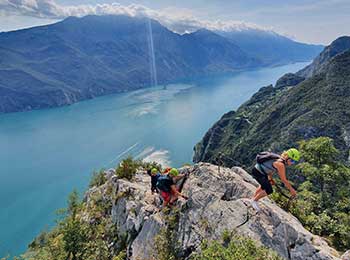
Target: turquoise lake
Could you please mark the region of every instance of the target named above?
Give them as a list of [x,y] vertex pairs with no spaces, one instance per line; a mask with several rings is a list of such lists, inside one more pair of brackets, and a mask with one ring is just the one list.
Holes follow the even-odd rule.
[[8,254],[17,255],[25,251],[26,247],[38,233],[52,226],[56,217],[55,213],[57,209],[65,207],[67,196],[75,188],[81,192],[86,190],[92,171],[116,166],[118,161],[128,155],[149,160],[156,160],[175,167],[192,161],[193,147],[203,136],[208,129],[225,113],[236,108],[244,102],[261,87],[275,82],[279,77],[288,72],[295,72],[309,63],[296,63],[284,66],[237,73],[233,75],[208,78],[176,84],[149,88],[121,94],[106,96],[60,108],[20,113],[16,113],[0,115],[0,229],[0,258]]

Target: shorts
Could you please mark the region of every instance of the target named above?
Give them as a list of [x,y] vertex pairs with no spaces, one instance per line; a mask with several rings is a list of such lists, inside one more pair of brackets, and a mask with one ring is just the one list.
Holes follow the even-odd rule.
[[163,199],[165,202],[169,202],[171,198],[172,192],[160,191],[160,194]]
[[263,174],[258,170],[254,167],[252,171],[252,175],[261,186],[262,189],[269,195],[273,193],[273,189],[271,184],[267,176]]

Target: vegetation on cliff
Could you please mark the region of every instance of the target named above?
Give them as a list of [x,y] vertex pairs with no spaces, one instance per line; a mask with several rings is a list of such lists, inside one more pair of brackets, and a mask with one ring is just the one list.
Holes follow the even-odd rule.
[[[339,150],[334,147],[332,139],[325,137],[321,137],[307,141],[300,142],[300,150],[302,154],[304,162],[299,164],[293,174],[296,174],[295,183],[298,187],[298,198],[290,209],[291,213],[297,217],[305,227],[313,233],[321,236],[327,239],[331,245],[341,251],[344,251],[350,248],[350,188],[350,168],[339,159]],[[283,207],[285,205],[285,198],[276,193],[273,198]]]
[[190,260],[213,260],[217,259],[224,260],[240,259],[251,260],[261,259],[270,260],[281,260],[283,259],[270,249],[264,247],[258,246],[254,240],[234,234],[230,234],[232,232],[224,231],[222,241],[214,241],[210,243],[204,241],[202,245],[202,251],[199,253],[194,255]]

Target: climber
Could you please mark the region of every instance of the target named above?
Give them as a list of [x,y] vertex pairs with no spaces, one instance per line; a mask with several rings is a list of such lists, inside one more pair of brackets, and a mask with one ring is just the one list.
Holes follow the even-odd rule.
[[163,174],[167,174],[172,168],[171,168],[168,167],[164,169]]
[[161,196],[163,200],[163,208],[168,205],[172,205],[178,198],[179,195],[185,199],[189,198],[179,192],[176,187],[176,181],[184,177],[186,175],[182,174],[179,174],[178,170],[174,168],[172,168],[168,173],[159,177],[158,180],[157,185],[156,185],[160,192]]
[[158,179],[161,175],[158,170],[159,169],[153,168],[148,170],[147,169],[147,173],[150,177],[151,175],[151,191],[153,195],[155,191],[157,194],[158,192],[156,185],[158,180]]
[[300,158],[300,153],[296,148],[291,148],[279,155],[267,152],[264,152],[257,155],[257,162],[255,166],[252,171],[252,175],[257,181],[260,185],[257,189],[251,201],[251,205],[258,213],[260,210],[258,203],[259,200],[271,194],[273,191],[272,185],[276,184],[271,176],[276,172],[277,172],[281,180],[284,184],[289,190],[292,198],[295,198],[297,194],[295,190],[288,181],[286,177],[286,167],[294,164],[298,162]]

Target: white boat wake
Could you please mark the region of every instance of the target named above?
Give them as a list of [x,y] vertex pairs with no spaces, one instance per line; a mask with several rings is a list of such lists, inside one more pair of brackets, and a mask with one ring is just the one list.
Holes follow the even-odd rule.
[[139,145],[139,142],[137,142],[131,146],[124,151],[117,155],[117,157],[116,157],[107,164],[105,165],[108,166],[115,162],[123,156],[132,150],[137,146]]

